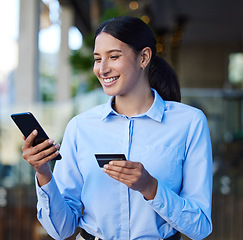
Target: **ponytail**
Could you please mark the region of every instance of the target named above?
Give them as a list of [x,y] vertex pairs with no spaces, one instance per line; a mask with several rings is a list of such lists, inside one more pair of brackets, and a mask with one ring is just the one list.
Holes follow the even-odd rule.
[[156,55],[152,57],[150,65],[149,64],[148,75],[149,81],[151,88],[154,88],[162,98],[164,100],[175,101],[180,102],[181,100],[181,96],[179,82],[177,76],[175,72],[169,64],[162,58]]

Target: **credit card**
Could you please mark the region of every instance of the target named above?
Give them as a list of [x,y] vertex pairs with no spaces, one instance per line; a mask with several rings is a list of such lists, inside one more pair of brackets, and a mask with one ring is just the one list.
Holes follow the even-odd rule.
[[98,163],[101,168],[106,164],[107,164],[111,161],[114,160],[118,161],[116,160],[126,160],[126,158],[124,154],[95,154],[96,159]]

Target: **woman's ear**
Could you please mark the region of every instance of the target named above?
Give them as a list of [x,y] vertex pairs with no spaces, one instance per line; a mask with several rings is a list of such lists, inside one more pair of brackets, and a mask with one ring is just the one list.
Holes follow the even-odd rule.
[[141,68],[144,69],[147,67],[150,61],[152,56],[152,52],[151,48],[147,47],[145,47],[141,52]]

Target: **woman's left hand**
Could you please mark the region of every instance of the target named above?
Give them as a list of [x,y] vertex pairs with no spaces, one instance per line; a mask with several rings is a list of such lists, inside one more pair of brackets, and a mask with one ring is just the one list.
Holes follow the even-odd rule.
[[104,165],[103,171],[105,172],[111,177],[123,183],[132,189],[140,192],[147,200],[151,200],[155,198],[158,183],[156,179],[149,174],[148,172],[140,162],[124,161],[112,161],[108,164]]

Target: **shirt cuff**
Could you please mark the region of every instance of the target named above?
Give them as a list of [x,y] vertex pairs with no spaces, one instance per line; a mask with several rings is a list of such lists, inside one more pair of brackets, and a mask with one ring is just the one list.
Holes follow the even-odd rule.
[[[52,209],[60,209],[63,205],[64,201],[63,197],[60,192],[58,188],[54,177],[52,176],[51,180],[46,184],[41,187],[39,186],[38,181],[36,175],[35,177],[35,181],[37,197],[39,204],[41,204],[48,212],[50,209],[50,205]],[[56,203],[54,204],[50,204],[54,202]]]
[[161,192],[161,184],[159,183],[158,182],[156,194],[154,198],[155,199],[149,200],[146,199],[148,202],[149,203],[152,205],[156,206],[156,208],[160,209],[164,207],[164,202],[163,202],[159,193]]
[[152,206],[154,210],[160,214],[168,223],[174,222],[178,222],[178,219],[181,214],[181,211],[183,207],[183,200],[174,192],[170,189],[164,184],[160,182],[158,185],[156,195],[154,199],[150,200],[148,200],[148,203]]

